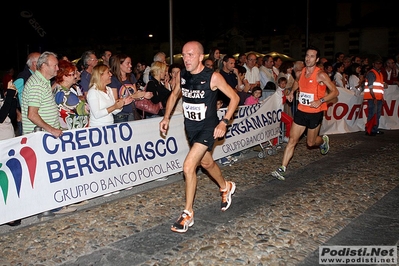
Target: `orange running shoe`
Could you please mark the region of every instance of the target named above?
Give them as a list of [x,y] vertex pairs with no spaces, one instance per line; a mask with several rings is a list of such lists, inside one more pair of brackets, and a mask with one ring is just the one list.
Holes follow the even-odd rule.
[[171,230],[175,232],[184,233],[188,230],[189,227],[193,226],[194,222],[194,213],[189,214],[191,213],[185,209],[180,216],[174,224],[172,225]]
[[226,183],[227,187],[224,191],[220,189],[221,197],[222,195],[221,210],[224,211],[225,211],[230,207],[232,199],[232,195],[234,194],[236,187],[235,183],[230,181],[227,181]]

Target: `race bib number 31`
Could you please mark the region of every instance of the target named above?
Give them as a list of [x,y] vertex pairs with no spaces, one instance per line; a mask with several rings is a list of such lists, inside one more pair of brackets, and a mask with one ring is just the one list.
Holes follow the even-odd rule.
[[312,101],[314,101],[314,94],[310,93],[300,92],[299,97],[299,102],[300,104],[309,106]]
[[207,107],[203,103],[201,104],[195,104],[183,102],[183,106],[184,114],[185,118],[195,121],[201,121],[205,119],[205,115]]

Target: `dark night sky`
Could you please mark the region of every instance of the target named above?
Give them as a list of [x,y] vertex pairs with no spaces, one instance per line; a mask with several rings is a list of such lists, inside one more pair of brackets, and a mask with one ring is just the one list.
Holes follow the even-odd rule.
[[[59,43],[66,43],[71,47],[83,40],[89,44],[93,42],[97,44],[103,40],[107,41],[125,35],[132,36],[135,41],[145,41],[149,33],[154,34],[154,40],[169,41],[169,0],[145,1],[128,3],[120,1],[111,1],[101,4],[96,3],[89,5],[85,2],[80,6],[75,2],[58,2],[51,6],[24,4],[16,1],[8,8],[2,8],[0,15],[3,36],[2,40],[5,51],[0,70],[10,65],[14,65],[17,58],[24,62],[28,50],[48,50],[57,52]],[[285,31],[287,26],[294,24],[304,29],[306,25],[306,0],[282,2],[246,0],[239,3],[223,0],[212,1],[208,0],[199,1],[173,0],[173,32],[175,37],[183,40],[200,39],[207,38],[211,40],[235,26],[252,34],[265,35],[279,34]],[[321,27],[328,28],[335,24],[336,10],[335,5],[329,2],[327,10],[320,1],[310,0],[310,28],[316,30]],[[29,19],[21,16],[21,11],[28,11],[33,16]],[[33,17],[37,23],[35,29],[29,22]],[[342,1],[338,2],[360,2],[358,1]]]
[[[164,39],[169,36],[169,0],[163,0],[155,6],[152,1],[141,1],[142,9],[129,7],[125,4],[113,4],[114,0],[103,6],[96,5],[86,8],[78,8],[76,3],[57,8],[52,11],[48,11],[48,7],[33,5],[18,5],[7,12],[0,18],[7,21],[6,29],[16,33],[36,33],[26,18],[22,18],[20,11],[25,10],[30,11],[34,18],[45,31],[47,39],[83,37],[92,35],[104,37],[121,34],[131,34],[143,39],[149,32]],[[264,32],[287,22],[287,17],[297,16],[307,18],[301,10],[306,11],[306,5],[302,8],[292,5],[284,7],[284,16],[281,11],[273,10],[266,11],[266,7],[259,7],[259,1],[251,0],[245,1],[245,7],[243,3],[239,4],[224,0],[213,1],[207,0],[200,1],[200,6],[197,1],[173,0],[173,10],[175,33],[194,38],[200,35],[210,35],[219,34],[223,28],[230,28],[234,25],[238,25],[258,31]],[[268,8],[273,4],[267,3]]]
[[[92,42],[97,44],[103,40],[107,41],[125,35],[132,36],[135,42],[146,41],[148,34],[152,33],[155,41],[169,41],[169,0],[156,1],[148,1],[134,2],[127,4],[120,1],[111,1],[101,5],[97,4],[88,5],[84,2],[81,7],[75,2],[58,2],[56,6],[44,6],[15,2],[7,9],[1,9],[0,14],[1,23],[3,30],[3,46],[7,51],[4,58],[1,62],[1,70],[10,65],[15,65],[14,61],[23,62],[18,64],[23,66],[28,51],[41,50],[59,51],[59,43],[68,43],[68,46],[76,46],[84,40],[89,44]],[[306,17],[306,7],[288,6],[284,8],[284,12],[267,8],[271,6],[270,1],[265,2],[264,7],[258,5],[264,1],[249,0],[239,3],[224,0],[212,1],[208,0],[198,1],[173,0],[173,33],[175,37],[183,40],[200,39],[212,39],[235,26],[247,31],[261,34],[272,34],[274,29],[280,28],[287,20],[292,21],[292,17],[299,15],[304,24]],[[30,14],[31,18],[23,17],[23,11]],[[36,23],[34,26],[30,24],[33,18]],[[79,55],[86,49],[79,50]],[[70,56],[75,58],[77,53]]]

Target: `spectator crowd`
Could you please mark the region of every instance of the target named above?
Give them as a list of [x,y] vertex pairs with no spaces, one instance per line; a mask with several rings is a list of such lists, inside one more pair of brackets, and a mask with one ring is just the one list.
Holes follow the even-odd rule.
[[[114,123],[133,121],[163,116],[167,101],[176,83],[176,76],[185,66],[175,63],[168,65],[165,53],[159,52],[154,55],[152,63],[148,65],[143,61],[134,62],[134,58],[122,53],[114,54],[109,50],[102,51],[99,58],[93,50],[83,51],[80,60],[71,61],[65,56],[61,56],[49,51],[30,53],[27,57],[25,68],[19,73],[14,73],[14,69],[9,69],[3,77],[0,93],[0,140],[31,133],[42,129],[57,138],[61,136],[64,130],[107,125]],[[281,94],[286,126],[289,129],[296,110],[296,100],[291,102],[285,101],[285,97],[298,88],[297,77],[305,66],[304,61],[287,61],[278,56],[273,57],[269,55],[261,56],[255,53],[240,54],[237,59],[232,55],[223,55],[218,48],[212,47],[207,58],[203,61],[204,66],[220,73],[226,81],[237,93],[240,99],[239,105],[259,104],[276,91]],[[319,68],[325,71],[335,85],[352,91],[359,95],[367,86],[367,75],[374,67],[381,76],[385,85],[398,85],[399,55],[385,58],[371,58],[348,55],[338,51],[332,61],[321,57],[317,63]],[[138,108],[138,101],[146,100],[161,107],[156,114]],[[81,202],[73,206],[67,206],[52,212],[61,214],[75,211]],[[229,98],[219,91],[219,108],[228,106]],[[237,161],[240,157],[240,152],[223,159],[223,164],[229,164]],[[182,113],[181,100],[176,103],[173,114]],[[18,225],[21,221],[16,221],[8,225]],[[288,130],[285,136],[287,143],[289,138]],[[376,128],[372,134],[379,134]]]

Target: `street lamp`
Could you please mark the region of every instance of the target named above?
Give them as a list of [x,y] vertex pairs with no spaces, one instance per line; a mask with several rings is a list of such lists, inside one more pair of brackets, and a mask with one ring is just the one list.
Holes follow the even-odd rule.
[[173,16],[172,14],[173,0],[169,0],[169,30],[170,48],[170,64],[173,64]]
[[309,45],[309,0],[307,0],[307,11],[306,26],[306,38],[305,43],[307,48]]

